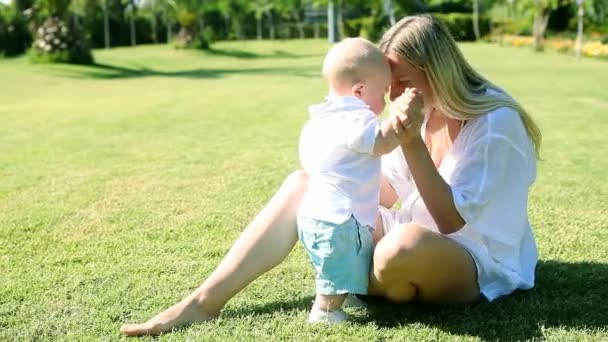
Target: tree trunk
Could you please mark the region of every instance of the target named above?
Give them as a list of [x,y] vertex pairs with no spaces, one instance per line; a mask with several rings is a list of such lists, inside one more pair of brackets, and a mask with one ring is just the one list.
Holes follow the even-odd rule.
[[274,40],[276,31],[273,19],[272,11],[270,10],[266,12],[267,14],[268,21],[269,27],[269,38],[272,40]]
[[131,45],[134,46],[136,45],[136,26],[135,22],[137,14],[137,9],[136,5],[135,0],[130,0],[131,13],[130,14],[130,21]]
[[257,15],[256,16],[256,34],[257,40],[262,40],[262,17]]
[[550,10],[544,7],[540,0],[536,0],[536,6],[534,22],[533,30],[534,40],[534,49],[537,51],[544,51],[544,42],[543,40],[549,18]]
[[158,43],[157,30],[157,21],[156,12],[153,12],[152,15],[151,26],[152,24],[152,39],[154,44],[156,44]]
[[317,22],[315,22],[313,27],[314,33],[314,38],[317,39],[320,37],[320,24]]
[[342,0],[336,0],[337,4],[336,13],[337,11],[337,24],[339,32],[339,40],[345,37],[346,37],[344,26],[342,10]]
[[108,49],[110,48],[110,42],[109,21],[109,17],[107,0],[105,0],[104,5],[104,36],[105,48]]
[[480,39],[479,20],[479,0],[473,0],[473,28],[475,36],[476,41]]
[[576,52],[577,60],[580,61],[582,52],[583,40],[583,21],[584,9],[582,3],[578,5],[578,13],[577,11],[578,20],[577,31],[576,48]]
[[173,24],[171,20],[169,19],[167,22],[166,34],[167,36],[167,43],[170,44],[173,37],[172,24]]
[[194,36],[196,27],[194,25],[189,27],[183,26],[181,27],[176,40],[178,46],[185,47],[185,48],[190,47],[194,39]]
[[73,22],[73,24],[74,28],[78,29],[80,27],[79,18],[77,14],[75,13],[74,12],[72,16]]
[[305,39],[306,37],[304,29],[304,23],[300,22],[297,23],[297,27],[299,34],[299,38],[301,39]]
[[295,23],[296,21],[296,26],[298,30],[300,40],[301,39],[305,39],[304,24],[301,19],[300,14],[297,9],[292,12],[292,13]]
[[172,39],[173,32],[172,31],[172,21],[170,17],[169,16],[167,9],[165,9],[164,12],[164,16],[166,23],[166,32],[167,44],[170,44]]
[[199,36],[202,36],[204,33],[205,23],[204,18],[202,15],[199,17],[198,24],[198,30]]
[[130,17],[130,28],[131,42],[131,46],[135,46],[136,44],[136,39],[135,22],[134,13],[132,13]]
[[333,0],[328,1],[327,13],[327,17],[328,21],[327,25],[328,29],[328,41],[331,43],[335,43],[339,41],[339,35],[337,31],[337,22],[335,6],[335,1]]
[[242,20],[239,20],[238,16],[233,22],[236,34],[237,41],[238,40],[242,40],[244,41],[245,39],[243,31]]
[[396,22],[395,13],[393,5],[392,0],[384,0],[384,6],[385,14],[388,16],[391,26],[395,24]]

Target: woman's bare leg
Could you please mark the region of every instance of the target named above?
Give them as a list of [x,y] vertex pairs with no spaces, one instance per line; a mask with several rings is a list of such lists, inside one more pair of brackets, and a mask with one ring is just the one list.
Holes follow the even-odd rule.
[[307,180],[306,173],[297,170],[288,177],[266,206],[253,220],[247,227],[212,274],[195,291],[178,303],[155,316],[145,323],[137,324],[126,324],[121,327],[121,332],[129,336],[144,335],[153,335],[168,331],[176,327],[203,321],[217,317],[221,309],[231,298],[259,276],[281,263],[291,251],[297,241],[296,211],[306,187]]
[[430,303],[468,303],[477,300],[480,295],[477,280],[476,266],[471,256],[463,247],[446,237],[428,230],[418,225],[407,224],[389,232],[382,237],[382,225],[377,226],[379,233],[374,237],[377,242],[374,254],[374,261],[373,270],[370,276],[370,294],[384,296],[395,302],[408,302],[414,299]]

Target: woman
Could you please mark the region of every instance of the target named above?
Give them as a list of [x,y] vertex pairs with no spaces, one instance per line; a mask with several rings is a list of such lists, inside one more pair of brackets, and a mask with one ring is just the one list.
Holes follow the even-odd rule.
[[[395,100],[407,88],[417,88],[422,92],[426,108],[424,120],[412,118],[393,129],[406,135],[400,147],[384,158],[380,213],[374,239],[376,243],[370,280],[370,293],[401,303],[417,300],[432,303],[469,303],[484,297],[489,300],[533,286],[537,252],[527,214],[527,193],[536,176],[536,164],[541,138],[540,131],[524,109],[514,100],[479,74],[467,63],[444,25],[427,14],[403,18],[385,33],[380,44],[390,63],[392,71],[391,100]],[[120,330],[127,335],[157,334],[179,326],[216,318],[227,301],[260,275],[282,262],[297,242],[295,213],[307,183],[306,175],[300,170],[289,176],[267,205],[248,226],[217,268],[199,288],[180,302],[144,323],[124,325]],[[397,201],[401,201],[400,209],[391,209]]]

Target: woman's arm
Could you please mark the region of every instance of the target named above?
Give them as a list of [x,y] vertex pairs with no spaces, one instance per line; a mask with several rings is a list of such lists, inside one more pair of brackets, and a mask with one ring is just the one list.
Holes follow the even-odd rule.
[[419,192],[429,212],[433,218],[440,232],[444,234],[451,234],[461,229],[466,223],[457,210],[453,201],[452,192],[450,187],[441,176],[436,168],[425,144],[420,136],[400,145],[403,153]]
[[426,146],[420,134],[421,127],[423,123],[424,116],[418,108],[422,107],[420,103],[421,97],[416,89],[407,89],[404,93],[392,102],[390,110],[393,118],[393,131],[399,138],[404,156],[419,192],[429,212],[433,218],[440,232],[444,234],[454,233],[464,226],[465,222],[455,207],[450,186],[446,183],[437,170]]

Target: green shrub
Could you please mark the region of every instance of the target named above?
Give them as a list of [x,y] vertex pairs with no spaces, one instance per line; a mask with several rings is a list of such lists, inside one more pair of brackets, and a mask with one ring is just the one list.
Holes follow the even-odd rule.
[[512,19],[492,20],[492,32],[498,34],[521,35],[527,36],[532,34],[532,26],[533,22],[527,18],[521,18],[517,19]]
[[359,36],[367,39],[371,41],[378,41],[382,35],[386,27],[388,27],[388,22],[384,19],[378,16],[367,16],[358,18],[344,21],[344,28],[345,34],[349,37],[354,37]]
[[203,36],[208,43],[210,44],[214,43],[217,39],[215,30],[210,26],[206,26],[203,31]]
[[20,13],[13,8],[0,3],[0,55],[9,56],[15,56],[24,53],[27,48],[31,43],[32,39],[28,29],[26,20]]
[[472,2],[469,0],[451,0],[447,1],[443,0],[432,0],[426,1],[427,5],[426,11],[434,13],[468,13],[472,12]]
[[[473,15],[469,13],[452,13],[446,14],[438,13],[434,13],[433,16],[439,19],[444,23],[445,23],[455,40],[460,41],[475,41],[475,36],[473,26]],[[489,18],[485,16],[479,16],[479,25],[480,35],[483,36],[488,34],[490,30]]]

